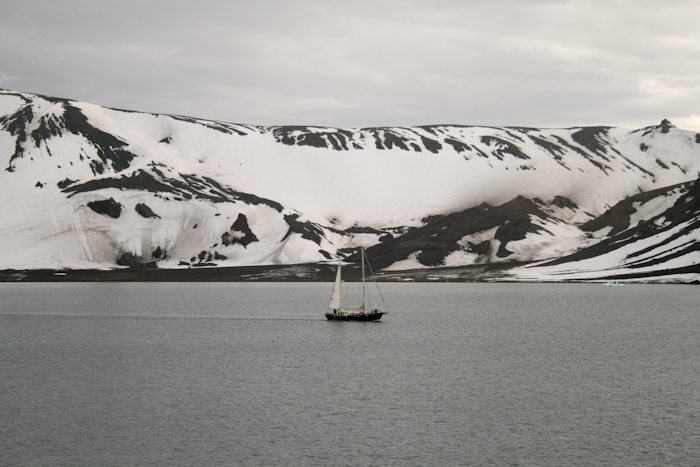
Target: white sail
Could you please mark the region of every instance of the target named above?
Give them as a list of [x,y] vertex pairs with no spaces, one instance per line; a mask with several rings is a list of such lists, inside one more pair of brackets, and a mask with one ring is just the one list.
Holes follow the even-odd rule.
[[339,261],[336,277],[331,299],[329,305],[329,309],[340,310],[341,306],[341,265]]

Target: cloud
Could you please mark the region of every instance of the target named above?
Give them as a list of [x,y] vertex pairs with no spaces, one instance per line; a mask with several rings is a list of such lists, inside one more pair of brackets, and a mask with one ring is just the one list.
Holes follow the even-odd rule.
[[496,2],[440,0],[431,2],[391,0],[332,2],[310,0],[286,1],[207,1],[93,2],[74,0],[43,2],[31,0],[6,4],[0,23],[0,83],[13,89],[67,97],[115,107],[258,124],[310,124],[340,126],[402,126],[435,123],[537,126],[611,125],[644,126],[665,118],[694,124],[700,101],[699,33],[694,22],[700,14],[700,3],[688,1],[506,1]]

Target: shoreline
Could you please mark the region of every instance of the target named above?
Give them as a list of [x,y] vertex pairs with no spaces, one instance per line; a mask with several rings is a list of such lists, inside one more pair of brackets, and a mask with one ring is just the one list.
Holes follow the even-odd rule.
[[[207,267],[175,269],[144,268],[84,269],[77,270],[71,269],[54,270],[50,269],[0,270],[0,282],[245,282],[332,282],[335,278],[337,264],[319,264],[276,265],[227,267]],[[385,282],[480,282],[506,279],[505,271],[513,267],[513,263],[495,265],[477,265],[455,268],[438,268],[397,271],[380,271],[375,274],[376,281]],[[353,264],[343,264],[343,274],[346,281],[360,281],[360,266]]]
[[[336,272],[337,264],[314,263],[308,264],[224,267],[196,267],[177,269],[164,269],[145,267],[129,267],[109,269],[68,269],[54,270],[50,269],[0,270],[0,282],[54,282],[58,283],[71,282],[333,282]],[[522,266],[528,263],[497,263],[454,267],[432,268],[397,271],[378,271],[373,278],[380,282],[506,282],[533,283],[590,283],[623,280],[633,280],[645,283],[654,283],[699,284],[698,280],[687,282],[663,280],[671,276],[683,274],[700,274],[700,265],[669,270],[631,274],[603,275],[599,277],[587,279],[539,280],[515,280],[508,273],[511,268]],[[343,274],[346,281],[355,282],[360,280],[360,265],[344,264]]]

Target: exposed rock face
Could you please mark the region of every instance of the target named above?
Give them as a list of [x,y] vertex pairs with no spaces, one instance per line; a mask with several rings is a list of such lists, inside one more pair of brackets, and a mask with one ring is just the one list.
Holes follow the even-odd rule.
[[143,217],[146,218],[156,218],[161,219],[159,218],[161,217],[154,213],[150,207],[144,203],[138,203],[135,207],[135,211]]
[[230,245],[239,244],[246,248],[251,243],[259,241],[258,239],[249,227],[247,219],[245,215],[239,214],[237,219],[231,226],[230,230],[222,235],[222,243],[227,246]]
[[322,237],[324,236],[323,231],[320,227],[310,222],[302,222],[298,221],[299,216],[295,214],[285,216],[285,222],[289,225],[289,229],[283,239],[287,239],[292,233],[300,234],[302,238],[312,241],[318,245],[320,245]]
[[568,198],[561,196],[557,196],[553,199],[552,204],[554,205],[561,208],[567,208],[573,210],[577,209],[578,207],[575,203]]
[[667,119],[663,119],[660,125],[662,134],[663,133],[667,133],[669,132],[671,128],[677,128]]
[[[493,238],[500,242],[495,256],[504,258],[513,254],[506,247],[509,242],[523,239],[527,233],[536,233],[543,229],[532,222],[532,216],[543,219],[550,217],[546,213],[542,212],[533,201],[520,197],[500,206],[493,207],[486,204],[463,211],[442,216],[432,216],[425,220],[425,226],[411,229],[406,233],[395,238],[388,238],[381,243],[368,249],[367,254],[371,261],[379,268],[385,267],[416,254],[419,262],[427,266],[435,266],[442,265],[446,257],[451,253],[463,249],[462,240],[475,234],[496,229]],[[487,259],[492,252],[491,241],[477,241],[465,240],[469,251]],[[347,259],[351,261],[357,259],[354,255]]]
[[159,246],[153,251],[152,256],[153,260],[158,260],[163,259],[167,257],[166,251]]
[[101,214],[106,215],[115,219],[120,217],[122,208],[122,205],[114,200],[113,198],[108,198],[110,199],[104,200],[94,201],[87,203],[87,206],[97,213]]
[[125,266],[131,268],[141,269],[146,268],[153,268],[157,265],[153,262],[145,262],[140,258],[130,253],[124,253],[119,257],[117,261],[117,265],[121,266]]

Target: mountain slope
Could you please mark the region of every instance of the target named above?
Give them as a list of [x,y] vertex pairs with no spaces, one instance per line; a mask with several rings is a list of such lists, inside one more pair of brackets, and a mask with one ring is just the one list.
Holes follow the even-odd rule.
[[[585,263],[613,247],[605,242],[586,259],[568,254],[619,235],[625,226],[607,230],[594,227],[625,210],[611,206],[647,192],[647,205],[661,193],[678,198],[688,189],[676,186],[697,179],[700,168],[700,134],[677,129],[668,122],[638,130],[603,127],[560,129],[504,128],[445,125],[399,128],[263,127],[109,109],[70,100],[0,90],[0,212],[0,269],[108,268],[145,265],[172,268],[310,263],[346,258],[352,262],[355,249],[364,245],[378,269],[393,270],[571,258],[570,269],[596,270]],[[693,222],[677,225],[691,238],[697,238]],[[541,271],[564,264],[549,262]]]
[[607,279],[653,278],[657,280],[698,281],[700,275],[700,179],[693,182],[657,190],[628,198],[620,202],[602,216],[582,225],[580,229],[603,238],[595,244],[559,258],[523,268],[518,272],[526,277],[530,271],[535,271],[535,277],[556,280],[557,276],[572,279],[600,278]]

